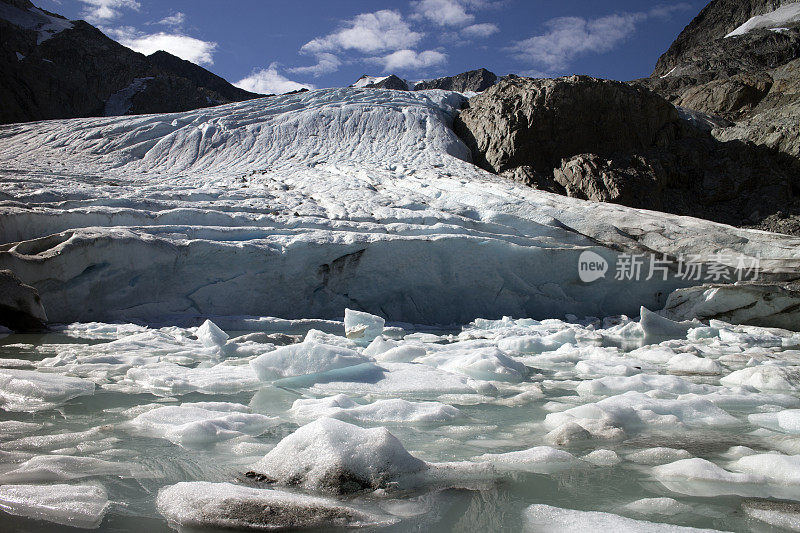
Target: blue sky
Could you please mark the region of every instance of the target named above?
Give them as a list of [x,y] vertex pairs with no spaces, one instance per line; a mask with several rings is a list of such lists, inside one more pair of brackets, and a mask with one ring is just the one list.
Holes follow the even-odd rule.
[[538,76],[581,74],[625,80],[649,76],[658,57],[704,5],[706,1],[580,0],[91,0],[33,0],[38,6],[74,19],[82,18],[101,28],[107,35],[145,54],[162,49],[199,64],[241,86],[259,92],[283,92],[303,86],[316,87],[346,86],[365,73],[378,76],[394,73],[411,80],[432,78],[484,67],[500,75],[511,73]]

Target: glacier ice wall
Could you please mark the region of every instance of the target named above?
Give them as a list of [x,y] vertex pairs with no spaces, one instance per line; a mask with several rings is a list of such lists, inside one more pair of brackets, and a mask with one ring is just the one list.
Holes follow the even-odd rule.
[[768,271],[798,272],[800,239],[730,227],[689,218],[575,200],[537,191],[491,175],[469,164],[470,153],[449,126],[464,97],[444,90],[409,93],[383,90],[329,89],[173,114],[50,121],[0,127],[0,268],[9,268],[38,289],[52,321],[98,320],[157,321],[173,315],[259,315],[336,318],[348,307],[379,314],[391,320],[424,323],[465,322],[475,317],[637,314],[640,305],[659,309],[671,290],[689,283],[674,281],[615,281],[612,274],[589,285],[578,280],[578,255],[591,249],[612,264],[621,251],[677,255],[683,253],[760,255]]

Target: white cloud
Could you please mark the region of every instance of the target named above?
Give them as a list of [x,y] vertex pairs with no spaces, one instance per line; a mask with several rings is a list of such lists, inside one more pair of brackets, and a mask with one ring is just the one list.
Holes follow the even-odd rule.
[[588,53],[604,53],[613,49],[634,33],[640,23],[653,18],[669,18],[673,13],[693,8],[687,3],[657,5],[646,12],[620,13],[591,20],[580,17],[564,17],[552,19],[544,23],[547,29],[545,33],[513,44],[508,50],[518,59],[534,65],[541,66],[551,71],[564,70],[575,57]]
[[468,26],[461,30],[461,35],[468,38],[486,38],[500,31],[499,27],[495,24],[491,23],[482,23]]
[[475,17],[471,14],[467,12],[466,2],[459,0],[420,0],[412,3],[412,6],[415,11],[417,16],[427,19],[441,26],[461,26],[473,22]]
[[447,56],[443,53],[433,50],[418,52],[408,49],[396,51],[383,57],[370,59],[371,61],[380,63],[384,65],[383,72],[397,71],[417,70],[440,65],[446,62]]
[[356,50],[363,53],[371,53],[402,49],[416,45],[423,37],[422,33],[413,32],[408,24],[399,12],[390,10],[382,10],[372,13],[359,14],[353,19],[345,22],[342,28],[326,36],[316,38],[306,44],[301,48],[301,52],[318,54],[324,52],[330,52],[338,50]]
[[185,22],[186,16],[183,12],[177,12],[170,16],[164,18],[157,23],[158,24],[165,25],[173,27],[182,27]]
[[138,11],[141,6],[139,2],[135,0],[79,0],[86,6],[82,12],[82,16],[90,23],[95,24],[106,22],[118,18],[121,14],[121,10],[126,8]]
[[279,73],[276,63],[272,63],[269,67],[265,69],[255,70],[247,77],[234,84],[236,86],[245,90],[257,93],[266,94],[280,94],[298,90],[304,88],[311,89],[316,88],[310,84],[301,84],[288,79]]
[[161,32],[150,34],[140,32],[131,27],[122,27],[113,29],[104,28],[103,31],[123,45],[143,54],[149,55],[157,51],[162,50],[188,61],[201,65],[213,65],[213,54],[218,46],[216,42],[205,41],[184,35]]
[[300,74],[310,74],[316,77],[337,71],[343,62],[335,55],[330,53],[320,53],[316,55],[317,63],[314,65],[302,67],[297,67],[288,69],[290,72]]
[[682,3],[663,5],[658,5],[652,8],[648,12],[648,16],[656,18],[667,18],[671,17],[673,13],[681,11],[693,11],[694,7],[688,3],[682,2]]
[[589,20],[579,17],[563,17],[550,20],[546,24],[547,32],[516,43],[509,48],[516,58],[536,65],[541,65],[551,70],[564,70],[576,56],[590,52],[599,53],[608,52],[635,32],[637,24],[648,17],[643,12],[612,15],[593,20]]

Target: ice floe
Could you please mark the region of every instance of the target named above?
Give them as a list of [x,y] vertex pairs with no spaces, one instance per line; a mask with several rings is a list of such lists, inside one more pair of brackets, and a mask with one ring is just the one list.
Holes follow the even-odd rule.
[[0,486],[0,509],[10,514],[41,520],[74,527],[92,529],[99,527],[110,503],[105,490],[102,486],[88,484],[84,485],[55,484],[39,485],[23,485],[5,484]]

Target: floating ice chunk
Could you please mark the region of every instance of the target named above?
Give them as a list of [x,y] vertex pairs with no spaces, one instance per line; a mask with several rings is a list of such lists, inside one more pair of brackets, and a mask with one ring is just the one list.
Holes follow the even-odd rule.
[[99,527],[107,510],[109,503],[105,489],[100,486],[90,485],[47,484],[49,485],[0,485],[0,509],[10,514],[74,527],[92,529]]
[[378,336],[362,351],[363,355],[370,357],[374,357],[389,350],[403,345],[402,343],[391,339],[386,339],[382,336]]
[[501,339],[498,343],[498,347],[505,352],[525,354],[532,353],[541,353],[547,351],[552,351],[557,349],[564,345],[576,343],[576,333],[574,329],[569,328],[558,332],[543,336],[520,336]]
[[185,403],[178,406],[164,406],[142,413],[131,421],[132,425],[147,434],[166,439],[176,444],[184,446],[199,446],[227,440],[244,435],[257,436],[278,422],[277,418],[251,413],[249,407],[239,404],[215,402],[205,403]]
[[522,471],[534,473],[554,473],[584,466],[587,464],[568,452],[547,446],[538,446],[523,450],[498,454],[486,454],[476,457],[476,460],[489,462],[501,471]]
[[749,500],[742,503],[742,508],[747,516],[765,523],[780,529],[791,531],[800,531],[800,504],[794,503],[759,500]]
[[425,356],[427,352],[425,348],[421,346],[411,345],[402,345],[390,349],[374,356],[377,362],[410,362]]
[[631,376],[612,376],[580,382],[576,388],[577,393],[582,396],[609,396],[629,391],[644,392],[654,390],[676,394],[684,394],[691,393],[704,394],[714,391],[716,387],[705,385],[696,384],[682,378],[675,376],[642,374]]
[[206,394],[227,394],[257,389],[261,384],[252,368],[246,364],[231,364],[224,362],[212,367],[200,367],[190,368],[167,362],[163,362],[132,368],[126,372],[125,379],[112,386],[104,385],[104,388],[126,392],[148,392],[160,396],[171,396],[198,392]]
[[384,328],[385,322],[383,318],[363,312],[349,309],[345,309],[344,325],[347,338],[355,341],[361,344],[366,345],[373,341],[377,336],[381,335]]
[[568,422],[550,431],[545,436],[545,440],[550,443],[559,446],[566,446],[575,442],[585,441],[591,439],[592,435],[588,431],[578,424],[573,422]]
[[734,372],[720,379],[721,384],[728,386],[748,386],[753,387],[759,390],[788,390],[793,391],[800,390],[800,366],[780,366],[764,364],[759,366],[748,367]]
[[612,450],[602,449],[597,449],[582,457],[582,460],[598,466],[613,466],[620,463],[622,461],[616,452]]
[[647,498],[638,500],[625,505],[621,508],[629,512],[645,515],[660,515],[671,516],[682,513],[687,513],[692,511],[692,507],[682,503],[672,498],[664,497],[658,498]]
[[528,373],[527,367],[523,364],[512,359],[496,348],[481,348],[479,349],[458,349],[441,351],[427,356],[419,360],[419,362],[448,371],[462,373],[476,379],[502,381],[517,383],[523,381]]
[[343,504],[335,500],[275,490],[259,489],[226,483],[192,482],[182,482],[160,489],[156,502],[157,510],[171,523],[188,529],[241,530],[251,530],[357,528],[389,525],[397,520],[389,516],[370,513]]
[[9,411],[21,411],[28,412],[48,409],[62,404],[71,399],[81,396],[94,394],[95,386],[93,382],[78,378],[27,370],[0,369],[0,408]]
[[679,400],[653,398],[646,394],[632,391],[624,394],[610,397],[595,403],[591,403],[571,408],[560,413],[551,413],[546,416],[545,423],[547,427],[556,427],[573,420],[591,431],[583,420],[601,422],[605,425],[624,428],[626,430],[640,430],[645,427],[660,427],[664,429],[673,429],[683,424],[690,427],[725,427],[739,424],[737,419],[703,398]]
[[632,453],[626,456],[627,459],[635,463],[647,465],[660,465],[674,462],[679,460],[692,458],[692,455],[687,450],[664,447],[655,447]]
[[397,438],[383,428],[364,429],[338,420],[323,417],[300,428],[285,438],[259,462],[254,466],[254,470],[272,480],[286,485],[300,485],[308,489],[337,493],[349,493],[367,489],[376,490],[397,482],[401,487],[408,478],[417,476],[429,468],[427,463],[410,455]]
[[206,347],[224,347],[230,337],[210,320],[206,320],[197,330],[195,334],[200,342]]
[[541,504],[529,506],[525,511],[526,531],[540,533],[573,533],[577,531],[612,531],[616,533],[671,533],[710,532],[715,530],[703,529],[656,523],[632,519],[609,513],[592,511],[582,511],[563,509]]
[[640,314],[640,325],[644,333],[645,339],[684,339],[690,329],[702,326],[698,320],[677,322],[667,319],[656,313],[651,311],[644,307],[641,307]]
[[411,402],[400,399],[379,400],[373,403],[365,405],[358,404],[348,397],[342,394],[322,399],[300,399],[295,401],[289,412],[296,418],[302,420],[313,420],[324,416],[350,422],[401,423],[434,423],[451,421],[464,415],[458,409],[449,405],[437,402]]
[[683,353],[674,355],[667,363],[667,369],[672,372],[688,373],[695,374],[708,374],[713,375],[722,373],[724,370],[722,366],[712,359],[699,357],[686,353]]
[[793,434],[800,434],[800,409],[788,409],[772,413],[762,413],[752,414],[748,416],[748,420],[752,423],[766,428]]
[[385,370],[378,379],[366,381],[353,381],[335,380],[316,384],[310,389],[313,393],[323,395],[334,393],[346,393],[356,395],[375,395],[383,397],[409,396],[415,399],[424,398],[436,399],[445,394],[480,394],[493,395],[497,394],[497,389],[489,383],[473,380],[463,375],[456,374],[426,365],[413,363],[381,363],[381,367]]
[[678,400],[699,399],[704,399],[709,401],[722,408],[739,409],[756,408],[760,406],[769,404],[784,407],[792,407],[797,406],[800,401],[795,397],[788,394],[766,393],[759,392],[749,387],[724,387],[713,392],[704,394],[698,394],[692,393],[679,396]]
[[791,485],[797,486],[800,491],[800,455],[785,455],[774,453],[764,453],[760,454],[754,454],[745,456],[735,461],[728,466],[731,470],[755,476],[762,476],[768,479],[771,484]]
[[651,363],[658,364],[665,364],[677,354],[670,347],[655,345],[648,345],[636,349],[628,353],[629,356]]
[[95,476],[109,475],[126,477],[132,474],[130,466],[123,463],[111,462],[95,458],[60,455],[38,455],[20,464],[13,470],[0,474],[0,483],[18,483],[41,482],[64,481]]
[[329,371],[348,367],[370,362],[367,358],[350,349],[329,345],[304,342],[299,344],[281,347],[262,355],[250,362],[251,367],[255,370],[257,377],[264,382],[286,377],[321,374]]
[[303,340],[304,343],[313,344],[322,344],[341,347],[355,350],[359,345],[347,338],[342,336],[324,332],[316,329],[310,329]]
[[17,436],[23,434],[30,434],[42,428],[41,424],[18,421],[9,420],[5,421],[0,421],[0,439],[12,436]]
[[755,496],[774,496],[779,497],[787,495],[778,487],[769,486],[767,478],[746,473],[728,471],[713,463],[704,459],[692,458],[658,466],[652,468],[652,476],[671,491],[692,496],[709,497],[724,495]]

